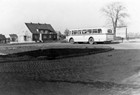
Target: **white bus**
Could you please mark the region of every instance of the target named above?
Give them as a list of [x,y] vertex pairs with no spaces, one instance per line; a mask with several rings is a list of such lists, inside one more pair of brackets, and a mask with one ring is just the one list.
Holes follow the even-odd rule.
[[69,31],[69,36],[66,37],[66,40],[71,43],[73,44],[75,42],[89,42],[87,43],[92,44],[96,42],[110,42],[114,40],[114,34],[112,30],[113,29],[105,28],[93,28],[91,29],[73,29]]

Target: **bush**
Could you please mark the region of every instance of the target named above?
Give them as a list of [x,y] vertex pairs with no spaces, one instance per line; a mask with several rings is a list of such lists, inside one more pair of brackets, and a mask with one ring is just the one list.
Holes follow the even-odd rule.
[[62,43],[67,43],[69,42],[65,39],[59,41]]
[[114,40],[122,40],[124,38],[120,37],[115,37]]

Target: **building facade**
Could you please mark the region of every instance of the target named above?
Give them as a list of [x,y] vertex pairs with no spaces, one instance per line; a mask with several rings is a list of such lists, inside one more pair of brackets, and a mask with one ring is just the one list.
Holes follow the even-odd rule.
[[6,39],[5,35],[1,34],[0,35],[0,43],[6,43]]
[[[39,42],[46,42],[52,40],[57,40],[57,34],[51,25],[49,24],[34,23],[25,23],[25,24],[31,33],[31,35],[30,33],[32,41]],[[24,40],[27,40],[28,38],[26,34],[24,37]]]

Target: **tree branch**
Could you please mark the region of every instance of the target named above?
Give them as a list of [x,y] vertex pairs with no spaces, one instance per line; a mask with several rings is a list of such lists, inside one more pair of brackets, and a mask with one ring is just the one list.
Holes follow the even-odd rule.
[[116,29],[119,23],[120,22],[124,22],[123,19],[124,18],[128,17],[129,15],[125,12],[126,8],[126,7],[123,6],[122,3],[118,2],[113,2],[115,3],[112,3],[103,8],[102,7],[102,12],[107,16],[105,17],[110,18],[114,31],[115,34],[116,30]]

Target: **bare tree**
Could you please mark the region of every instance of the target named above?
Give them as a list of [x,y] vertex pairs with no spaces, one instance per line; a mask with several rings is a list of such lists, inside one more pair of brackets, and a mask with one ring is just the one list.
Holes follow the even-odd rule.
[[122,3],[118,2],[114,2],[108,5],[103,8],[102,7],[102,11],[106,16],[111,23],[111,25],[112,25],[115,36],[116,36],[116,28],[119,26],[124,26],[125,24],[125,20],[123,19],[129,16],[126,11],[126,7],[124,7]]

